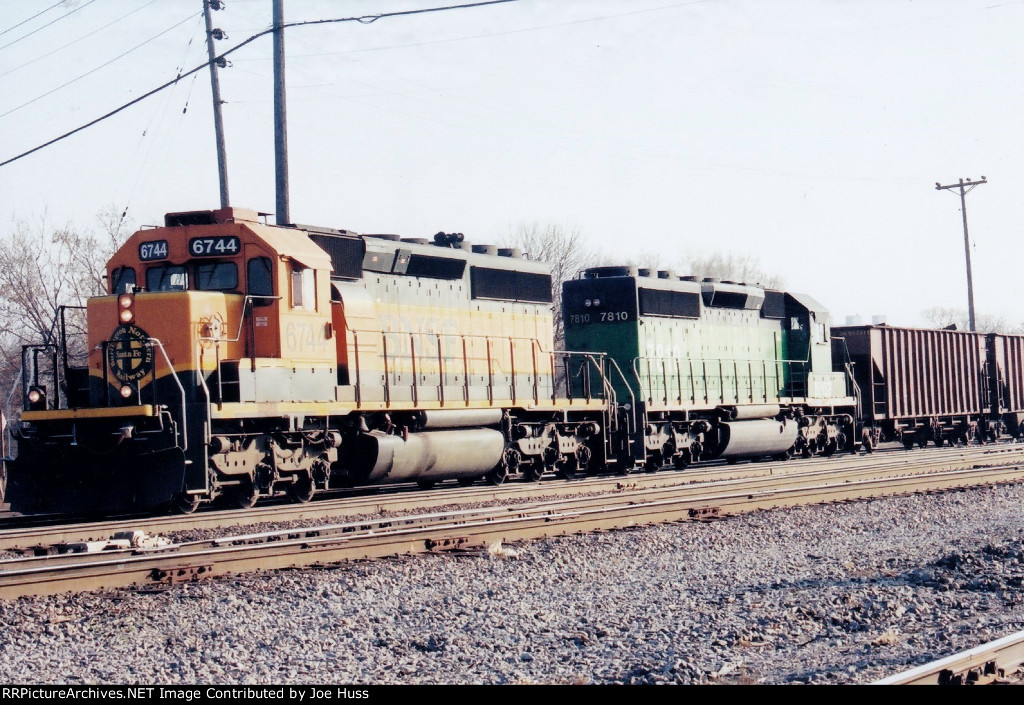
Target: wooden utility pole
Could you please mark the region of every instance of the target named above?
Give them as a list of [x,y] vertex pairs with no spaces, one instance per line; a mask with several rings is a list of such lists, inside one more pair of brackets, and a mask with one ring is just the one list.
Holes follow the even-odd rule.
[[226,37],[222,30],[212,28],[211,10],[219,10],[224,8],[224,4],[219,0],[204,0],[204,10],[211,81],[218,164],[221,208],[227,208],[229,204],[226,146],[225,141],[221,107],[222,103],[219,82],[218,66],[214,44],[214,39],[222,39]]
[[275,153],[276,195],[276,224],[281,225],[290,224],[287,149],[286,101],[285,80],[285,57],[283,0],[273,0],[273,41]]
[[966,194],[978,185],[987,183],[986,177],[982,176],[979,182],[960,178],[958,184],[942,185],[936,181],[936,190],[947,190],[958,189],[960,194],[964,236],[968,294],[968,310],[970,331],[975,332],[976,325],[970,247],[966,210]]

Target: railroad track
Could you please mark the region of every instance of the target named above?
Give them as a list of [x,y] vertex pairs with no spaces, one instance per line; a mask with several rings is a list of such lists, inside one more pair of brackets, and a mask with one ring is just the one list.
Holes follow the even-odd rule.
[[907,452],[902,449],[857,456],[846,455],[793,462],[763,462],[709,465],[681,472],[640,473],[627,476],[605,475],[582,477],[568,482],[553,478],[537,483],[511,483],[497,487],[478,486],[468,488],[446,487],[426,492],[414,486],[386,490],[378,487],[358,494],[347,493],[341,498],[324,497],[307,504],[268,504],[245,510],[206,511],[191,515],[138,516],[100,521],[64,520],[57,516],[41,517],[15,517],[6,525],[0,517],[0,551],[6,551],[104,540],[119,532],[138,531],[155,534],[194,530],[223,530],[266,523],[303,522],[434,509],[441,507],[496,502],[525,502],[584,493],[597,494],[640,488],[717,482],[758,477],[780,477],[837,468],[871,468],[910,472],[929,471],[1024,460],[1024,445],[1005,445],[979,447],[932,449],[925,453]]
[[1024,664],[1024,632],[1018,632],[1008,636],[948,657],[906,671],[874,682],[879,685],[975,685],[1007,682],[1007,677],[1018,672]]
[[468,488],[447,487],[431,491],[408,488],[388,492],[377,489],[336,499],[326,498],[307,504],[269,504],[246,510],[207,511],[185,516],[139,516],[101,521],[60,522],[58,517],[27,517],[31,524],[8,529],[0,522],[0,550],[23,550],[37,547],[41,553],[64,544],[103,541],[118,533],[134,531],[156,534],[196,530],[213,531],[270,523],[321,521],[407,512],[491,502],[525,502],[583,494],[597,494],[636,489],[718,482],[761,477],[774,478],[840,469],[872,469],[896,472],[923,472],[1005,462],[1024,461],[1024,445],[1003,445],[982,447],[934,449],[927,453],[908,453],[901,448],[895,452],[856,456],[838,456],[799,462],[771,462],[709,465],[683,472],[642,473],[626,476],[605,475],[581,478],[568,482],[552,478],[539,483],[511,483],[497,487],[480,486]]
[[587,495],[473,509],[461,509],[223,537],[163,547],[121,549],[89,553],[14,559],[0,562],[0,598],[134,585],[151,586],[226,574],[337,563],[345,560],[458,549],[477,549],[506,542],[668,522],[710,519],[764,509],[869,498],[981,485],[1024,481],[1024,464],[1018,454],[1014,463],[990,467],[972,467],[899,473],[879,462],[872,467],[843,467],[698,484],[680,484],[624,489],[613,494]]

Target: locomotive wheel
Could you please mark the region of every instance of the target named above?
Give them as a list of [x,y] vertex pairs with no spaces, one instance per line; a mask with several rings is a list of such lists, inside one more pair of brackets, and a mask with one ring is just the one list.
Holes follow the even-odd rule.
[[681,471],[686,470],[690,463],[689,452],[684,450],[673,457],[673,465],[676,471]]
[[661,463],[659,459],[654,456],[650,456],[645,460],[644,468],[645,472],[650,473],[654,473],[658,471],[661,467]]
[[510,446],[503,451],[502,459],[497,466],[484,476],[485,481],[487,484],[496,486],[504,483],[510,473],[518,472],[521,460],[518,450]]
[[563,479],[573,479],[578,475],[575,459],[567,459],[558,467],[557,476]]
[[311,500],[315,492],[315,488],[311,478],[307,475],[303,475],[288,487],[288,494],[292,501],[299,503],[305,503]]
[[524,479],[528,482],[536,482],[540,480],[547,468],[539,462],[534,462],[524,468],[523,473]]
[[630,455],[625,453],[617,457],[617,473],[621,475],[628,475],[632,473],[634,468],[634,458]]
[[591,451],[589,447],[585,445],[579,445],[572,456],[568,456],[561,464],[558,470],[559,477],[566,479],[572,479],[577,477],[578,473],[587,471],[591,458]]
[[259,498],[258,488],[251,483],[232,489],[228,494],[228,498],[230,502],[240,509],[245,509],[252,508],[257,502]]
[[183,514],[191,514],[195,512],[201,504],[200,499],[196,496],[182,493],[175,498],[172,502],[172,508],[176,513]]

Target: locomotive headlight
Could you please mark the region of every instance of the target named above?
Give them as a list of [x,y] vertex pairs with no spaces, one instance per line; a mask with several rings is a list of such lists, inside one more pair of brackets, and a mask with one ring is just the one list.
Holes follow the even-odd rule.
[[123,398],[126,399],[130,398],[133,392],[132,386],[125,384],[120,389],[120,393]]
[[131,323],[134,319],[133,305],[134,303],[134,295],[127,293],[123,293],[118,297],[119,313],[119,320],[124,324]]
[[593,302],[589,299],[586,299],[584,302],[584,306],[587,307],[591,307],[592,303]]
[[599,306],[601,302],[600,299],[595,298],[593,301],[593,306],[595,307]]
[[28,408],[31,410],[45,410],[47,406],[46,386],[34,385],[30,387],[26,396],[28,401]]

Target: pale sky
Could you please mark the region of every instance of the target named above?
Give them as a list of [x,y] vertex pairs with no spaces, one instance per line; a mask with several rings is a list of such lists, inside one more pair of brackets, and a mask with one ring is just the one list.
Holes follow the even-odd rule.
[[[504,5],[289,29],[286,36],[292,221],[422,238],[440,230],[462,232],[474,243],[497,243],[524,222],[578,229],[594,249],[631,261],[653,252],[669,265],[685,253],[720,252],[756,256],[762,268],[826,305],[840,324],[849,314],[886,314],[891,324],[919,325],[921,311],[934,306],[967,308],[960,198],[934,185],[988,177],[967,199],[977,311],[1023,322],[1021,198],[1024,188],[1024,2],[992,0],[690,0],[522,0]],[[200,0],[68,0],[0,1],[0,162],[94,119],[207,60]],[[101,209],[125,209],[138,224],[158,224],[165,212],[219,207],[209,73],[204,71],[92,128],[0,169],[0,238],[20,219],[91,225]],[[232,205],[270,212],[275,209],[270,35],[234,53],[221,77]],[[456,0],[285,0],[286,22],[337,18],[457,4]],[[217,47],[222,52],[270,25],[272,0],[228,0],[213,22],[229,34]]]

